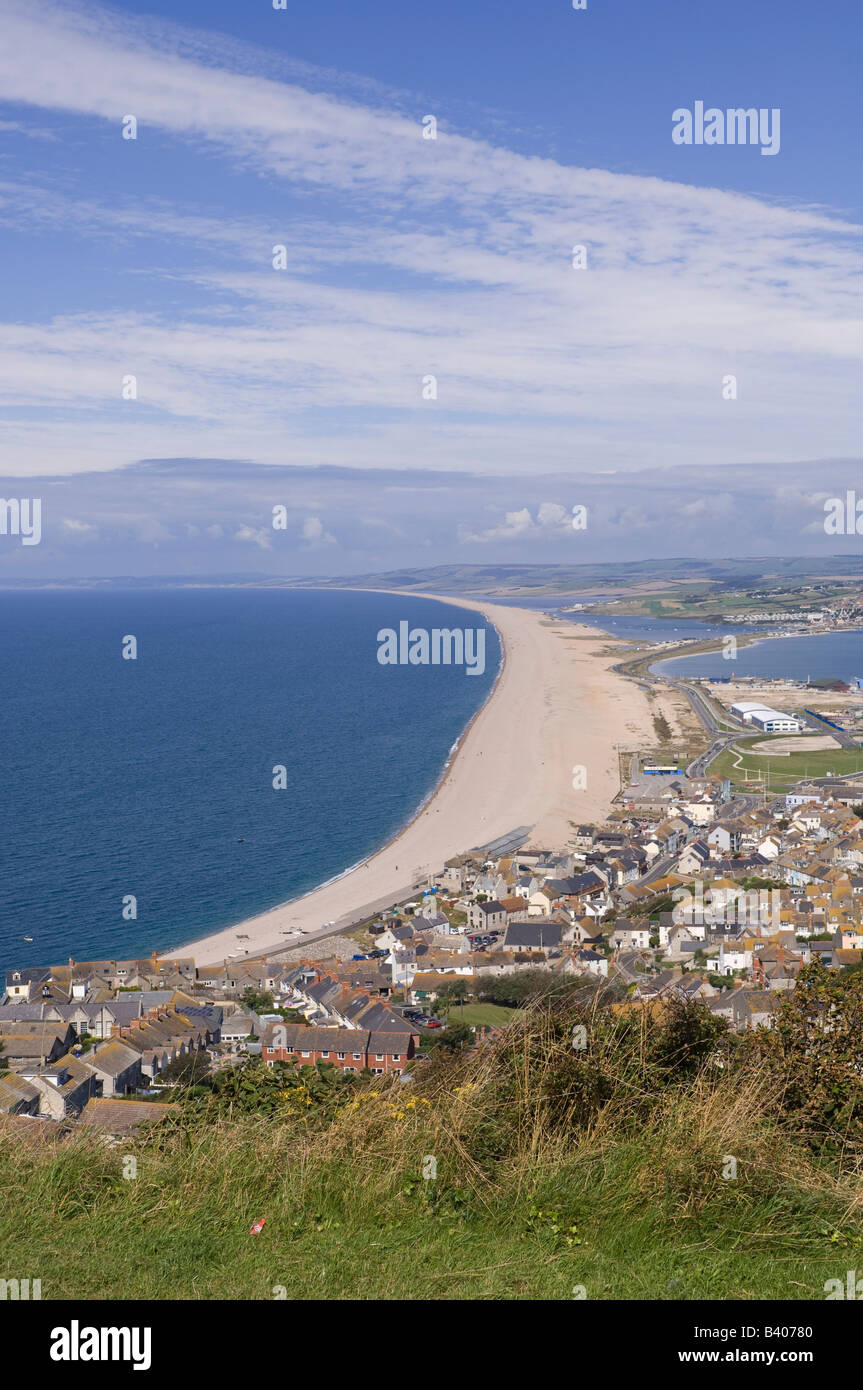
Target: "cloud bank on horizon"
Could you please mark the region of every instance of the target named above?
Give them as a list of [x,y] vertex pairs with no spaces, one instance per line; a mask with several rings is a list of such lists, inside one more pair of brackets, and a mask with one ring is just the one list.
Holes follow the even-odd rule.
[[[323,573],[402,564],[411,556],[487,560],[490,548],[532,559],[595,559],[615,537],[637,554],[688,553],[681,536],[661,532],[663,517],[682,527],[710,514],[712,531],[698,553],[765,553],[770,520],[786,527],[774,553],[824,544],[814,530],[812,459],[852,459],[859,453],[858,398],[863,339],[863,227],[841,211],[652,176],[576,166],[459,128],[438,110],[431,140],[424,99],[138,13],[0,0],[0,213],[7,250],[22,257],[0,329],[0,475],[9,480],[43,479],[53,530],[25,559],[35,573],[96,572],[133,553],[137,572],[207,568],[285,567]],[[590,503],[593,529],[574,542],[570,508]],[[288,503],[291,524],[280,538],[270,526],[269,503]],[[2,571],[20,573],[22,552],[3,549]]]
[[732,465],[723,470],[721,491],[700,469],[687,467],[610,473],[489,475],[420,469],[396,470],[264,465],[221,460],[152,460],[118,472],[6,480],[7,495],[41,498],[41,538],[36,546],[7,536],[0,548],[0,580],[166,575],[231,575],[341,576],[450,564],[590,564],[670,557],[834,556],[859,553],[859,539],[852,528],[826,533],[825,520],[831,499],[838,497],[844,518],[860,472],[854,461],[825,460],[814,475],[810,464],[784,469],[778,481],[769,470]]

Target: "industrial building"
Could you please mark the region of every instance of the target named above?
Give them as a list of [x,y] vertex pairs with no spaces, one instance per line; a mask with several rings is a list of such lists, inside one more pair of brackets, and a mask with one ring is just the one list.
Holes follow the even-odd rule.
[[805,726],[804,721],[756,702],[743,701],[731,705],[731,712],[745,723],[753,725],[768,733],[799,733]]

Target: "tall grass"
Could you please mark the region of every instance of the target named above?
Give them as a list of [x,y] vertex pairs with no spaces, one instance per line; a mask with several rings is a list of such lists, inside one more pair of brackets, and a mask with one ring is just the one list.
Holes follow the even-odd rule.
[[[598,995],[587,1001],[538,1004],[520,1014],[495,1044],[474,1055],[424,1064],[410,1085],[392,1078],[347,1091],[341,1107],[266,1117],[194,1110],[120,1147],[83,1133],[55,1146],[24,1147],[11,1132],[0,1133],[0,1246],[5,1276],[42,1278],[43,1297],[286,1298],[569,1299],[583,1291],[588,1298],[822,1298],[824,1281],[863,1264],[860,1172],[853,1160],[838,1164],[807,1145],[782,1118],[782,1077],[754,1054],[741,1066],[704,1013],[684,1010],[675,1022],[611,1007]],[[587,1047],[572,1046],[576,1026],[586,1028]],[[263,1216],[267,1223],[258,1237],[249,1228]]]

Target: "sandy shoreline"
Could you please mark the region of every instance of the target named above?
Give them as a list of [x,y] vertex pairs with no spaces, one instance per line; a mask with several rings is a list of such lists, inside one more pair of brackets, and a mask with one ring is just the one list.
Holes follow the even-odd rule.
[[[603,820],[618,789],[617,744],[628,747],[654,737],[647,699],[640,687],[609,670],[620,654],[599,654],[614,643],[605,633],[528,610],[449,596],[409,594],[410,599],[424,597],[480,613],[497,630],[504,653],[503,667],[491,694],[467,728],[435,792],[397,836],[367,860],[336,879],[296,899],[165,954],[194,956],[198,964],[222,963],[230,953],[269,954],[303,942],[303,937],[286,938],[281,933],[288,927],[347,925],[367,906],[397,901],[425,874],[438,872],[449,857],[488,843],[523,826],[531,826],[530,843],[563,850],[572,836],[571,822]],[[573,768],[585,768],[584,787],[573,789]]]

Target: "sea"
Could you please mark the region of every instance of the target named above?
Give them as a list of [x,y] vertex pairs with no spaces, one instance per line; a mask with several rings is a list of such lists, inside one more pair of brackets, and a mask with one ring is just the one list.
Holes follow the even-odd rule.
[[[3,725],[0,795],[0,969],[55,964],[74,959],[142,957],[183,944],[289,900],[345,872],[393,838],[432,794],[465,728],[492,690],[502,660],[498,636],[477,614],[431,600],[376,593],[217,588],[46,590],[0,593],[0,703]],[[484,628],[486,647],[485,673],[469,676],[464,666],[380,665],[377,633],[405,621],[413,628]],[[284,767],[285,789],[273,788],[276,767]]]

